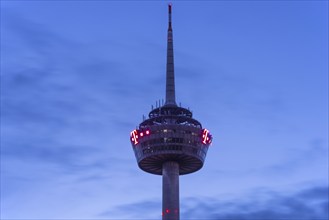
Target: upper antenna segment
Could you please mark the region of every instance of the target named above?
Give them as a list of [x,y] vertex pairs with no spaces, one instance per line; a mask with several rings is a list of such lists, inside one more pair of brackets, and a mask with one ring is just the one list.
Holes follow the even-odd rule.
[[167,27],[171,29],[172,28],[171,25],[171,21],[172,7],[171,3],[169,4],[168,5],[168,12],[169,18],[168,16],[169,20],[169,27]]
[[176,107],[175,94],[175,87],[174,68],[174,64],[173,45],[172,22],[171,20],[172,10],[172,5],[168,4],[168,26],[167,45],[167,55],[166,74],[166,98],[165,105],[175,105]]

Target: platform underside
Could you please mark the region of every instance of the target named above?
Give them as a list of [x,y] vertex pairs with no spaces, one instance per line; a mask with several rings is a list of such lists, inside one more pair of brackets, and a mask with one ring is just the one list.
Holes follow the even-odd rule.
[[162,167],[164,162],[169,161],[175,161],[179,163],[179,174],[182,175],[192,173],[201,169],[203,165],[203,161],[195,157],[190,156],[185,154],[174,154],[166,153],[168,154],[163,154],[153,155],[145,158],[141,160],[138,164],[140,168],[146,172],[159,175],[162,175]]

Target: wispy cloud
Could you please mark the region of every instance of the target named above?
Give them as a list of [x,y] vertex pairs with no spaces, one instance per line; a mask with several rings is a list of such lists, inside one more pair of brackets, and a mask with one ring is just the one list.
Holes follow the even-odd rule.
[[[229,200],[221,199],[217,197],[197,198],[193,197],[189,198],[182,198],[181,203],[181,218],[186,219],[233,220],[281,220],[285,219],[294,220],[324,220],[328,218],[328,186],[309,188],[297,192],[293,194],[276,192],[262,189],[258,192],[254,191],[240,198]],[[106,211],[100,214],[101,217],[107,217],[111,220],[111,216],[119,214],[135,219],[161,219],[161,215],[153,214],[161,211],[161,202],[153,200],[148,200],[141,202],[119,206],[109,211]],[[129,215],[127,213],[129,209]]]
[[196,199],[194,204],[186,209],[189,209],[183,212],[182,216],[189,219],[220,219],[227,220],[238,219],[236,220],[245,219],[251,219],[249,220],[261,219],[275,220],[284,219],[328,219],[328,186],[311,188],[290,195],[275,192],[262,194],[256,193],[248,195],[249,198],[244,197],[229,202],[220,200],[208,202],[206,199],[201,201]]

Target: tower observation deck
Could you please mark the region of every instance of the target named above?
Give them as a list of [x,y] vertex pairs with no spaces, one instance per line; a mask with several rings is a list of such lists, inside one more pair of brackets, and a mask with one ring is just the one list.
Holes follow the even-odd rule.
[[202,168],[209,146],[212,141],[212,136],[208,130],[202,127],[201,123],[192,117],[192,112],[188,109],[176,105],[175,97],[174,59],[173,48],[173,39],[171,15],[172,15],[172,7],[169,3],[168,8],[169,19],[168,24],[167,47],[166,82],[166,99],[163,105],[159,102],[155,109],[152,109],[147,118],[139,124],[138,129],[133,130],[130,134],[130,139],[137,161],[139,168],[146,172],[163,176],[163,200],[162,215],[163,220],[179,220],[179,175],[192,173]]

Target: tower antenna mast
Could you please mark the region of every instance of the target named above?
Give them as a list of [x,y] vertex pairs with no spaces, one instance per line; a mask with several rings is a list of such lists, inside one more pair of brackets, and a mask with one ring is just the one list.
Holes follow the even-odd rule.
[[175,84],[174,65],[174,61],[173,44],[173,40],[172,19],[172,6],[170,3],[168,6],[168,21],[167,42],[167,53],[166,74],[166,98],[165,105],[172,105],[176,106],[175,95]]

